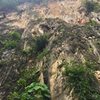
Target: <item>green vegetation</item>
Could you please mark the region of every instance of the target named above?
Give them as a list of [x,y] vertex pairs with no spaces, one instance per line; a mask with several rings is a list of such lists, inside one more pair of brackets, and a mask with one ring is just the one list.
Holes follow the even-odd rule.
[[85,5],[87,12],[88,13],[92,13],[90,12],[94,11],[94,3],[90,1],[86,1]]
[[27,69],[29,70],[23,70],[25,71],[21,72],[21,76],[17,82],[16,86],[14,87],[14,91],[12,91],[8,97],[8,100],[47,100],[49,97],[50,99],[50,95],[48,87],[44,84],[40,83],[38,79],[39,75],[38,75],[39,73],[40,72],[35,69],[29,69],[31,70]]
[[82,65],[83,64],[73,63],[69,63],[71,64],[67,64],[64,66],[66,70],[65,71],[65,75],[67,76],[68,80],[68,87],[69,85],[71,89],[74,89],[74,92],[79,99],[80,100],[100,100],[100,94],[98,90],[94,88],[96,87],[93,85],[96,85],[96,80],[94,76],[94,68],[95,70],[94,66],[95,67],[94,65],[89,63]]
[[26,86],[23,92],[19,94],[20,93],[15,92],[11,93],[11,94],[8,98],[8,100],[47,100],[45,99],[50,98],[50,96],[48,88],[45,84],[37,83],[34,82],[30,84],[31,85]]
[[[19,77],[18,81],[17,79],[16,82],[12,88],[10,94],[8,96],[8,100],[48,100],[50,97],[50,95],[48,87],[44,84],[41,83],[39,79],[40,73],[39,69],[37,70],[36,68],[38,67],[33,67],[35,68],[25,69],[21,69],[20,72],[21,70]],[[43,58],[48,52],[49,51],[45,48],[48,42],[48,40],[47,36],[41,36],[39,37],[34,38],[36,39],[32,39],[31,43],[29,43],[29,46],[32,47],[28,50],[24,50],[21,52],[27,56],[25,57],[31,56],[29,55],[35,54],[35,55],[39,60]],[[10,32],[11,39],[18,40],[20,39],[20,36],[16,33],[11,32],[11,34]]]
[[12,49],[16,48],[20,40],[20,36],[21,38],[20,33],[13,31],[14,32],[10,32],[9,35],[9,39],[4,41],[3,44],[5,49]]
[[31,54],[35,51],[30,47],[28,47],[26,48],[22,50],[21,49],[21,54],[24,56],[28,56],[33,55]]
[[[22,69],[20,73],[20,79],[18,81],[21,79],[22,79],[26,80],[27,84],[27,85],[31,83],[32,82],[38,82],[38,78],[40,73],[39,74],[39,70],[38,70],[34,67],[35,68],[26,69]],[[19,85],[19,82],[18,83]]]
[[48,37],[44,35],[44,36],[37,37],[35,40],[35,44],[34,49],[36,53],[42,52],[43,50],[46,46],[48,42],[47,38]]
[[96,21],[92,20],[91,20],[85,25],[92,26],[97,26],[98,24]]
[[19,35],[21,34],[15,31],[11,31],[10,33],[9,31],[9,36],[10,34],[11,38],[16,40],[20,40],[21,35]]
[[94,11],[95,12],[100,12],[100,4],[96,2],[92,1],[87,1],[86,0],[85,5],[87,11],[87,15],[88,14]]
[[34,54],[36,56],[40,53],[42,53],[48,43],[48,37],[44,35],[43,36],[35,37],[37,38],[33,39],[29,45],[29,46],[26,47],[26,49],[22,50],[22,53],[25,55],[30,55]]
[[4,48],[9,49],[13,49],[17,47],[17,41],[13,40],[5,40],[4,43]]
[[49,53],[48,49],[44,49],[43,52],[42,52],[37,55],[37,59],[40,60]]

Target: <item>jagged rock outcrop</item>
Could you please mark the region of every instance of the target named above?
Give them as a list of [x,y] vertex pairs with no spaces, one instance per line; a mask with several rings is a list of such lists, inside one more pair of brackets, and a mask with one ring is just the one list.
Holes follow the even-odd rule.
[[[95,25],[92,25],[92,23],[88,23],[85,25],[81,26],[75,25],[71,25],[62,20],[58,18],[54,19],[50,18],[45,19],[31,20],[28,24],[21,37],[21,40],[18,45],[20,46],[20,47],[13,49],[9,51],[3,51],[1,54],[0,61],[6,61],[10,63],[1,67],[0,72],[2,72],[2,75],[0,76],[2,89],[0,87],[0,92],[7,96],[11,90],[11,89],[5,87],[8,87],[4,84],[10,82],[15,82],[18,78],[19,74],[24,67],[28,68],[33,67],[33,65],[37,66],[40,71],[40,81],[44,83],[49,87],[51,95],[51,100],[78,100],[78,98],[74,96],[73,97],[74,89],[70,90],[70,88],[65,86],[67,81],[65,76],[63,75],[64,67],[62,67],[65,62],[69,62],[74,61],[81,63],[85,63],[87,60],[90,61],[96,62],[96,63],[98,67],[96,71],[98,72],[95,76],[99,79],[98,75],[100,60],[100,25],[96,23]],[[47,36],[47,40],[48,42],[45,47],[44,49],[47,49],[48,54],[47,52],[42,58],[43,59],[38,59],[38,57],[34,57],[34,56],[38,56],[33,53],[31,56],[27,56],[23,57],[19,50],[25,50],[27,47],[30,48],[32,47],[34,41],[32,40],[42,36]],[[6,100],[6,98],[5,98],[1,100]],[[9,89],[9,91],[5,90]],[[40,52],[41,53],[44,51]],[[3,79],[2,77],[3,74]]]
[[[97,5],[95,6],[96,8],[98,4],[98,9],[97,12],[93,11],[87,14],[87,10],[85,6],[86,6],[83,2],[83,0],[46,0],[46,2],[42,2],[45,0],[34,0],[36,4],[30,3],[24,1],[29,1],[31,2],[31,0],[21,0],[23,4],[17,6],[17,11],[12,12],[8,13],[3,16],[3,12],[1,15],[0,22],[0,100],[8,100],[8,96],[14,91],[17,86],[17,82],[21,77],[21,75],[25,69],[30,70],[28,69],[35,68],[39,70],[35,73],[38,74],[38,78],[36,77],[35,77],[39,82],[44,83],[49,87],[51,98],[48,99],[53,100],[80,100],[78,96],[81,94],[75,96],[75,88],[70,88],[70,86],[67,86],[68,82],[68,76],[64,74],[65,70],[65,67],[63,67],[65,63],[70,63],[74,61],[80,64],[84,64],[88,62],[92,62],[96,64],[96,68],[94,68],[93,74],[96,78],[91,83],[93,82],[93,89],[95,88],[97,90],[96,92],[92,91],[92,93],[91,97],[94,97],[93,99],[89,98],[91,100],[99,100],[100,98],[96,99],[95,95],[93,95],[97,93],[100,94],[100,38],[100,18],[99,5],[100,1],[98,0],[93,0]],[[9,33],[15,31],[20,33],[16,35],[15,35],[14,39],[12,39],[13,35],[13,34],[14,33],[10,34]],[[30,84],[33,80],[30,77],[28,81]],[[17,35],[18,40],[16,40],[16,36]]]
[[[61,67],[64,62],[69,62],[72,60],[74,60],[83,63],[87,61],[87,60],[91,61],[95,61],[98,65],[99,67],[100,61],[100,51],[99,49],[100,47],[98,43],[100,40],[100,38],[99,31],[100,33],[99,26],[100,28],[99,24],[95,26],[87,26],[89,25],[79,26],[75,25],[74,27],[72,24],[72,26],[65,22],[59,19],[47,19],[43,20],[44,19],[31,22],[30,22],[27,28],[24,32],[22,36],[22,39],[25,39],[25,37],[28,41],[32,36],[33,38],[38,37],[44,35],[49,35],[48,44],[46,47],[48,49],[49,53],[48,55],[44,56],[42,60],[40,62],[37,62],[37,64],[42,71],[41,73],[42,75],[42,81],[49,86],[51,94],[51,98],[52,100],[77,100],[77,98],[75,99],[75,98],[73,99],[73,90],[71,90],[70,93],[68,88],[66,88],[66,81],[65,77],[63,77],[62,73],[64,69]],[[27,43],[26,47],[28,45]]]

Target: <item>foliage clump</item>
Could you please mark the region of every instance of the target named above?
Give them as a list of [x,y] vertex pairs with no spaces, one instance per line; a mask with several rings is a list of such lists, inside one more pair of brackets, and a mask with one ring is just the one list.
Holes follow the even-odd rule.
[[4,48],[7,49],[13,49],[17,47],[20,40],[21,35],[19,35],[21,34],[15,31],[13,31],[8,34],[9,36],[8,35],[9,38],[3,42]]
[[100,95],[99,91],[95,88],[97,84],[96,85],[96,80],[94,76],[94,71],[92,70],[96,69],[94,67],[94,65],[93,65],[89,63],[88,63],[84,65],[76,63],[72,63],[70,64],[66,64],[65,67],[65,75],[67,76],[68,82],[68,87],[69,85],[71,89],[75,89],[74,90],[75,95],[80,99],[78,100],[100,100]]
[[22,52],[24,55],[30,55],[34,54],[36,58],[37,55],[38,57],[38,54],[43,52],[46,47],[46,46],[48,43],[48,37],[44,35],[42,36],[37,37],[34,39],[32,39],[31,43],[28,44],[30,45],[25,48],[27,49],[23,49]]
[[8,100],[47,100],[47,98],[50,98],[49,90],[47,86],[45,84],[37,83],[34,82],[24,88],[24,91],[21,93],[15,92],[11,93],[8,97]]
[[8,100],[48,100],[50,97],[50,95],[48,87],[44,84],[39,82],[38,77],[39,77],[38,73],[39,75],[39,71],[37,71],[37,70],[33,68],[34,69],[23,70],[25,71],[21,72],[21,76],[20,77],[17,81],[16,85],[13,90],[8,96]]
[[44,51],[43,50],[46,46],[48,42],[47,38],[48,37],[44,35],[44,36],[37,37],[35,41],[35,51],[36,53],[40,52]]
[[86,10],[88,15],[89,14],[92,12],[100,12],[100,4],[96,2],[92,1],[86,1],[85,4]]
[[40,60],[49,53],[48,49],[44,49],[43,52],[42,52],[37,55],[37,59]]

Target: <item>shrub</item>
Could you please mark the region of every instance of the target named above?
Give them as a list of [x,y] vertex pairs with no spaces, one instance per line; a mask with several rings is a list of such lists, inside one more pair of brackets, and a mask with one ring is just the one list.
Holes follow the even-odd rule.
[[28,46],[24,49],[22,50],[22,54],[27,56],[31,56],[32,54],[36,56],[35,57],[40,53],[42,53],[48,43],[48,37],[44,35],[42,36],[36,37],[36,38],[31,40],[31,42],[29,42],[29,46]]
[[20,40],[21,35],[20,34],[19,32],[13,31],[8,34],[10,35],[12,39],[19,40]]
[[96,91],[94,84],[95,86],[95,80],[96,82],[93,71],[91,66],[94,66],[89,64],[84,65],[75,63],[70,63],[72,64],[66,64],[65,67],[66,71],[65,69],[65,74],[68,78],[68,86],[70,86],[70,88],[74,88],[74,91],[77,96],[78,96],[79,100],[98,100],[100,99],[100,95],[97,90]]
[[24,56],[28,56],[32,55],[33,51],[34,50],[30,47],[28,47],[26,48],[22,50],[21,49],[21,54]]
[[100,11],[100,3],[94,2],[94,12],[95,12],[99,13]]
[[14,32],[10,32],[9,35],[9,41],[8,39],[3,42],[3,44],[5,49],[12,49],[16,48],[20,40],[21,35],[20,34],[20,33],[13,31]]
[[87,12],[88,13],[92,13],[90,12],[94,11],[94,3],[90,1],[86,1],[85,5]]
[[26,86],[27,83],[25,79],[21,78],[17,81],[18,86],[22,86],[22,87]]
[[96,21],[92,20],[91,20],[85,25],[92,26],[97,26],[98,24]]
[[93,1],[86,1],[85,6],[87,11],[87,15],[88,14],[94,11],[95,12],[100,12],[100,4]]
[[21,74],[20,75],[21,79],[27,80],[26,81],[27,85],[31,83],[32,82],[38,82],[38,78],[40,74],[38,70],[34,67],[35,68],[25,69],[22,71],[21,69]]
[[4,41],[4,48],[9,49],[13,49],[17,47],[17,41],[13,40],[8,40]]
[[8,99],[6,100],[48,100],[49,97],[50,99],[50,95],[48,87],[44,84],[40,83],[38,79],[40,75],[39,70],[38,70],[34,67],[35,68],[25,69],[21,70],[20,74],[20,78],[17,80],[16,84],[13,88],[11,93],[8,95]]
[[37,57],[38,60],[40,60],[50,52],[46,49],[44,49],[43,52],[39,53]]
[[47,98],[50,98],[50,95],[48,87],[44,84],[38,83],[33,83],[35,82],[32,83],[26,87],[25,86],[25,90],[21,93],[14,92],[12,93],[8,96],[8,100],[47,100]]
[[8,100],[20,100],[20,97],[18,93],[16,92],[11,93],[8,97]]
[[31,69],[29,70],[24,70],[22,73],[21,71],[22,75],[21,74],[20,78],[17,82],[17,84],[14,88],[14,89],[10,94],[8,97],[8,100],[48,100],[49,97],[50,99],[50,95],[48,87],[44,84],[43,84],[38,81],[38,76],[37,78],[38,71]]
[[48,43],[47,36],[39,36],[41,37],[37,37],[35,41],[35,47],[34,48],[36,53],[42,52],[45,47],[46,47],[47,43]]
[[[30,100],[34,100],[32,99],[37,100],[47,100],[45,99],[50,97],[50,96],[48,88],[45,84],[37,83],[32,83],[25,88],[25,92],[22,94],[21,98],[26,98],[26,99],[30,98]],[[28,94],[27,95],[27,96],[24,95]],[[32,96],[32,94],[33,94],[33,95]]]

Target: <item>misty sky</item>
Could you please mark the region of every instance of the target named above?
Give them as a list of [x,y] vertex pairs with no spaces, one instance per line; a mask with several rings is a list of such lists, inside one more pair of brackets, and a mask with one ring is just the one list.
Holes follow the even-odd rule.
[[3,10],[16,9],[16,6],[22,3],[26,2],[30,2],[34,4],[40,4],[41,3],[46,4],[48,0],[0,0],[0,11]]

